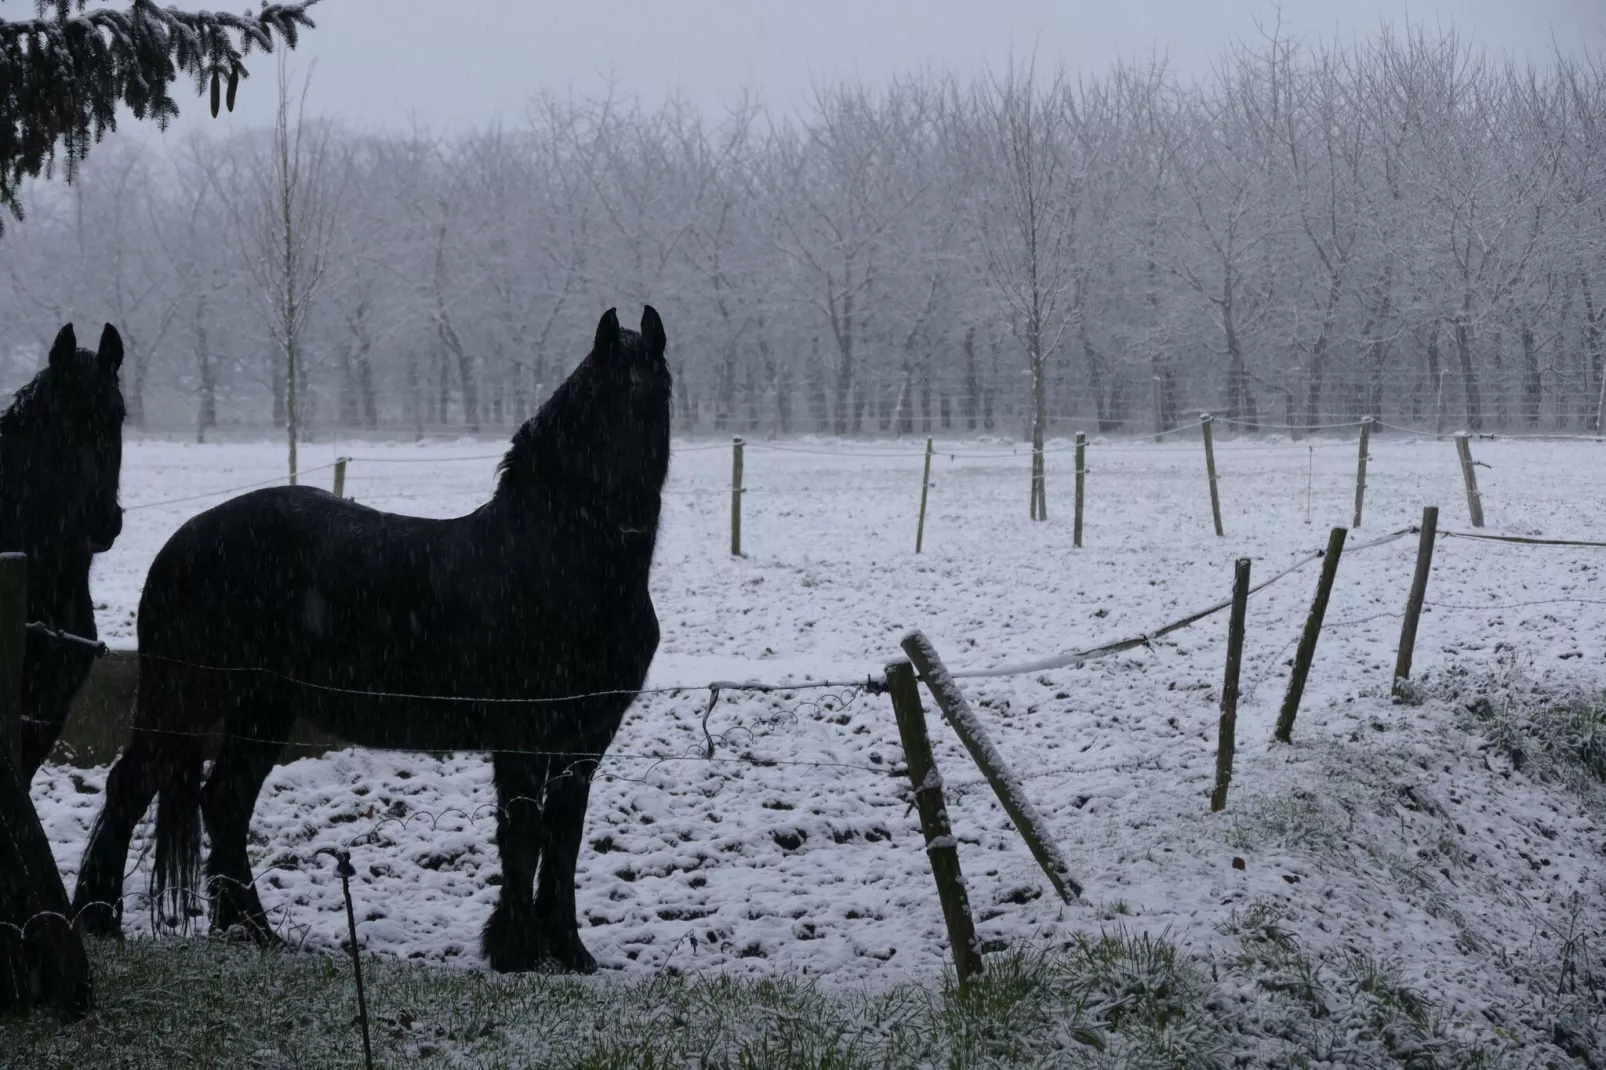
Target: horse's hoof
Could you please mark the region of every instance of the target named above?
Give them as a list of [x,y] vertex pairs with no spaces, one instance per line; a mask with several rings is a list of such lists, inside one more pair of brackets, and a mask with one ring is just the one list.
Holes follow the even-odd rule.
[[546,968],[568,973],[593,974],[598,970],[596,961],[581,941],[577,929],[569,929],[552,935],[549,939],[544,958]]

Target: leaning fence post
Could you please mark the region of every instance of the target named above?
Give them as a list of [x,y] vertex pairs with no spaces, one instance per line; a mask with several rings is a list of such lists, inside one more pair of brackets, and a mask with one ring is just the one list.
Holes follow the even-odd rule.
[[1083,546],[1083,525],[1084,507],[1086,436],[1084,432],[1077,432],[1075,438],[1075,488],[1073,544],[1077,549]]
[[1348,533],[1343,527],[1333,527],[1331,531],[1322,566],[1315,596],[1300,639],[1288,688],[1278,717],[1274,739],[1285,743],[1291,742],[1291,733],[1313,658],[1345,540]]
[[1431,567],[1437,528],[1438,507],[1424,507],[1420,528],[1419,545],[1415,569],[1403,623],[1392,687],[1392,693],[1398,693],[1400,683],[1410,675],[1419,620]]
[[925,450],[923,480],[915,552],[920,554],[923,544],[923,535],[927,509],[931,467],[934,446],[932,437],[928,437]]
[[1208,476],[1212,512],[1215,534],[1219,537],[1224,535],[1221,516],[1216,467],[1213,448],[1212,417],[1208,414],[1201,414],[1200,418]]
[[1362,520],[1370,439],[1374,418],[1369,416],[1363,419],[1360,430],[1354,513],[1352,528],[1361,528]]
[[934,762],[913,667],[905,661],[888,665],[886,674],[888,690],[892,700],[916,806],[954,958],[960,993],[966,993],[971,977],[983,971],[955,841],[947,815],[941,778]]
[[345,457],[338,457],[334,466],[333,485],[332,492],[334,497],[343,498],[347,465],[349,458]]
[[1245,617],[1251,567],[1251,559],[1241,558],[1236,561],[1232,598],[1226,666],[1220,704],[1221,713],[1218,732],[1218,746],[1215,785],[1211,800],[1211,811],[1216,812],[1225,808],[1231,779],[1235,752],[1236,717],[1245,626]]
[[741,546],[742,496],[744,440],[739,436],[733,438],[731,520],[731,555],[738,557],[742,556]]
[[1455,434],[1455,439],[1465,486],[1471,522],[1474,527],[1480,528],[1484,526],[1483,510],[1476,480],[1475,465],[1470,452],[1469,432],[1463,431]]
[[1049,835],[1046,824],[1020,789],[1018,781],[1006,764],[925,635],[917,630],[907,634],[900,643],[951,726],[993,789],[1002,806],[1061,899],[1067,903],[1081,894],[1082,887],[1070,874],[1067,864]]
[[24,767],[22,751],[22,673],[26,638],[27,586],[27,557],[22,552],[0,553],[0,743],[6,747],[19,776]]

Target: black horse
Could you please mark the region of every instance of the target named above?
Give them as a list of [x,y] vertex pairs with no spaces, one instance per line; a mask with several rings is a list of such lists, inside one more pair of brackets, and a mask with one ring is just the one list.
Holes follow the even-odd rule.
[[[357,745],[406,749],[491,751],[498,797],[497,840],[504,870],[500,898],[483,933],[483,951],[496,971],[596,969],[577,932],[574,880],[592,774],[644,680],[660,637],[648,584],[669,457],[671,381],[662,322],[649,305],[636,332],[621,329],[614,309],[602,316],[591,353],[512,439],[493,499],[466,517],[436,520],[382,513],[304,486],[247,493],[195,517],[175,532],[151,565],[139,607],[140,675],[134,736],[108,776],[105,803],[84,856],[73,908],[89,932],[114,932],[131,830],[158,791],[154,892],[171,907],[196,881],[202,817],[210,842],[206,877],[214,931],[238,926],[264,944],[273,940],[248,866],[247,831],[256,798],[297,715]],[[220,752],[201,787],[203,733],[221,727]]]
[[[97,353],[78,347],[71,323],[58,332],[44,369],[19,390],[0,420],[0,550],[28,555],[27,617],[58,631],[94,640],[97,634],[88,580],[93,555],[108,550],[122,530],[122,511],[118,503],[125,408],[118,381],[124,346],[114,326],[105,325]],[[21,777],[29,782],[60,736],[72,700],[86,678],[96,656],[94,647],[31,630],[27,636],[23,666],[23,711]]]

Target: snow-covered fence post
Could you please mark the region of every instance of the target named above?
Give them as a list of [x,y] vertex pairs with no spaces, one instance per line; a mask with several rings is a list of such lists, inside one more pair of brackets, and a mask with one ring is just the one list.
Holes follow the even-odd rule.
[[1236,719],[1247,599],[1250,583],[1251,561],[1248,557],[1236,560],[1231,606],[1226,664],[1220,703],[1221,714],[1219,724],[1215,787],[1211,799],[1211,812],[1217,812],[1225,809],[1235,753]]
[[5,746],[16,769],[22,770],[22,673],[26,635],[27,591],[27,558],[24,553],[0,553],[0,745]]
[[1409,677],[1412,664],[1419,619],[1425,598],[1425,592],[1430,572],[1437,529],[1438,507],[1424,507],[1420,528],[1419,545],[1415,569],[1403,623],[1392,687],[1392,692],[1397,693],[1401,682]]
[[920,553],[923,545],[923,535],[927,509],[931,466],[934,448],[933,438],[928,436],[924,460],[924,468],[915,553]]
[[343,498],[347,464],[350,458],[341,457],[336,460],[334,467],[333,484],[332,492],[334,497]]
[[970,978],[983,970],[957,850],[946,809],[941,780],[932,755],[924,713],[913,668],[907,661],[889,664],[886,677],[903,748],[907,770],[914,789],[914,799],[949,938],[961,995],[968,991]]
[[1374,418],[1369,416],[1363,419],[1360,429],[1354,513],[1352,527],[1359,528],[1362,522],[1370,439]]
[[924,634],[915,629],[903,637],[902,647],[926,684],[942,713],[990,784],[1004,809],[1062,900],[1068,902],[1082,893],[1082,887],[1071,875],[1063,857],[1048,834],[1046,824],[1026,797],[1019,784]]
[[1086,434],[1078,431],[1075,437],[1075,486],[1073,546],[1081,549],[1083,542],[1083,527],[1084,509]]
[[1275,730],[1275,740],[1286,743],[1291,742],[1291,732],[1317,645],[1318,639],[1334,582],[1339,561],[1348,531],[1341,527],[1335,527],[1331,530],[1314,599],[1297,649],[1291,677]]
[[1483,511],[1475,473],[1475,463],[1470,453],[1469,432],[1463,431],[1454,435],[1464,482],[1472,526],[1481,529],[1484,525]]
[[742,496],[744,440],[739,436],[733,438],[731,520],[731,556],[741,557],[741,508]]
[[1208,414],[1201,414],[1200,419],[1206,463],[1212,512],[1215,533],[1219,538],[1224,535],[1221,515],[1216,467],[1213,448],[1212,417]]

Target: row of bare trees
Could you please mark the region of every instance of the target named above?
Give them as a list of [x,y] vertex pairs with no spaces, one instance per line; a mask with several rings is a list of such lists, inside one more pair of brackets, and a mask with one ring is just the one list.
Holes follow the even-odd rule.
[[296,92],[284,87],[277,128],[230,139],[195,137],[167,146],[122,140],[98,149],[73,187],[36,186],[0,254],[0,387],[20,383],[62,321],[112,319],[125,335],[131,419],[153,429],[287,426],[482,431],[522,421],[579,356],[599,308],[654,303],[669,321],[680,430],[847,434],[990,430],[1042,438],[1068,429],[1145,432],[1211,411],[1232,421],[1306,429],[1371,415],[1420,426],[1599,431],[1606,399],[1606,65],[1561,60],[1540,70],[1495,63],[1457,37],[1415,34],[1328,48],[1273,36],[1236,48],[1206,83],[1183,86],[1161,66],[1125,67],[1080,80],[1024,64],[973,84],[934,77],[820,90],[802,115],[781,119],[745,102],[714,119],[675,104],[651,111],[622,100],[536,99],[523,123],[459,134],[364,134],[303,116]]

